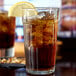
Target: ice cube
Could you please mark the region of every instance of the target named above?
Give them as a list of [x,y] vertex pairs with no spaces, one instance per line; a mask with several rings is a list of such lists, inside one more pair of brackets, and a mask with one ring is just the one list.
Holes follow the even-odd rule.
[[54,19],[54,14],[50,13],[48,12],[50,11],[45,12],[45,11],[37,13],[42,17],[43,20],[52,19]]

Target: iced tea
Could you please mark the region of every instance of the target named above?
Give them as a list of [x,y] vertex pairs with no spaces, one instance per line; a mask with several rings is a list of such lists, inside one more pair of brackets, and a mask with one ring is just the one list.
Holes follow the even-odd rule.
[[37,16],[34,16],[30,18],[31,17],[27,17],[24,22],[24,32],[25,46],[26,62],[26,70],[28,73],[35,74],[40,74],[38,75],[43,74],[49,74],[55,71],[55,64],[56,48],[56,38],[57,40],[56,33],[56,28],[55,30],[56,22],[54,17],[54,13],[50,13],[47,11],[42,10],[44,11],[42,12],[40,11]]
[[[8,52],[8,50],[12,51],[12,49],[14,45],[15,33],[15,17],[8,17],[8,12],[0,12],[0,51],[2,52],[7,50]],[[11,55],[12,52],[10,54],[9,52],[7,53]],[[9,49],[9,48],[10,48],[11,49]],[[1,54],[1,56],[2,56],[2,55]],[[7,56],[7,55],[6,54],[6,56]]]
[[15,17],[8,17],[7,13],[0,13],[0,48],[8,48],[13,46],[14,42],[14,37],[15,31],[14,33],[15,29]]
[[27,59],[26,60],[27,64],[27,68],[30,69],[37,70],[35,69],[42,70],[48,70],[54,66],[55,64],[55,54],[56,50],[54,49],[56,49],[55,42],[55,37],[54,32],[55,34],[55,29],[54,20],[49,20],[51,19],[47,20],[37,19],[36,20],[32,20],[29,24],[28,26],[26,23],[25,27],[26,25],[26,39],[28,39],[24,42],[27,43],[25,47],[26,49],[26,53]]

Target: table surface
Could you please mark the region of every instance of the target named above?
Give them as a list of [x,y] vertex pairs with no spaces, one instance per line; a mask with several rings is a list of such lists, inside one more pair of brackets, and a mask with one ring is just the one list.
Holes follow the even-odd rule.
[[[76,63],[65,62],[63,63],[62,61],[61,63],[57,63],[56,66],[56,70],[54,74],[46,75],[41,75],[44,76],[76,76]],[[42,76],[40,75],[31,75],[26,73],[26,69],[24,68],[18,68],[14,69],[13,67],[13,69],[1,68],[0,69],[0,76]]]

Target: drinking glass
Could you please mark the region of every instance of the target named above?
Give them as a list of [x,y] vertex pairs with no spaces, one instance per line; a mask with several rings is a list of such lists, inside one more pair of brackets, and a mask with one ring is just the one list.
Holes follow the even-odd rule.
[[5,57],[13,57],[14,55],[14,46],[15,32],[15,17],[9,16],[8,17],[8,12],[4,10],[0,10],[0,58]]
[[[53,73],[55,71],[55,67],[56,53],[56,49],[57,33],[56,29],[57,25],[58,15],[58,10],[60,9],[56,8],[49,8],[51,7],[47,8],[44,7],[42,8],[26,9],[22,9],[25,11],[23,18],[24,32],[24,45],[25,49],[26,65],[26,71],[31,74],[40,75],[44,75]],[[30,11],[34,11],[34,13],[37,12],[37,14],[33,15],[33,12]]]

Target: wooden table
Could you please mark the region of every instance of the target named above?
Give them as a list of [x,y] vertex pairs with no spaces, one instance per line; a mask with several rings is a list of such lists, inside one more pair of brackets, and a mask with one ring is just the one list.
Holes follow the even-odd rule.
[[[57,62],[56,66],[56,70],[54,74],[46,75],[42,75],[45,76],[76,76],[76,63],[64,62]],[[24,68],[17,68],[19,69],[15,68],[17,69],[13,68],[10,69],[6,68],[0,68],[0,76],[42,76],[40,75],[31,75],[26,73],[26,69]]]

